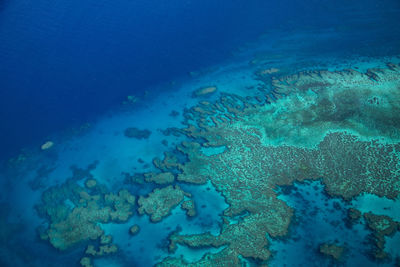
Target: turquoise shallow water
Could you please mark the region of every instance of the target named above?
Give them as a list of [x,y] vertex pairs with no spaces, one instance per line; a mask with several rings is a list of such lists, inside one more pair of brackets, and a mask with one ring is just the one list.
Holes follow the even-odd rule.
[[[154,7],[149,3],[120,3],[116,6],[105,1],[95,5],[59,2],[49,5],[40,1],[32,12],[32,4],[21,1],[18,5],[6,2],[0,5],[0,54],[1,102],[1,116],[4,126],[0,138],[4,142],[0,172],[0,266],[150,266],[170,260],[170,266],[336,266],[398,266],[400,259],[399,162],[398,116],[398,66],[400,59],[399,7],[396,1],[367,1],[363,6],[356,4],[335,6],[336,13],[330,11],[330,2],[302,4],[288,0],[279,4],[245,3],[218,4],[174,3]],[[324,131],[349,131],[362,140],[381,139],[395,148],[386,148],[382,145],[367,157],[353,156],[354,166],[327,158],[337,152],[334,146],[310,165],[306,153],[290,152],[284,159],[270,151],[291,146],[301,149],[317,139],[318,133]],[[308,99],[300,91],[277,94],[277,79],[285,86],[309,90]],[[367,216],[372,216],[384,228],[391,219],[394,226],[391,233],[378,232]],[[331,249],[343,249],[338,259],[320,249],[325,245],[331,245]],[[145,136],[126,136],[127,127],[146,132]],[[332,97],[335,108],[321,101],[313,107],[313,101]],[[332,112],[328,125],[316,115]],[[350,208],[360,211],[359,219],[349,218]],[[365,182],[360,178],[376,170],[378,175]],[[318,78],[302,87],[298,84],[315,74]],[[197,91],[205,88],[216,92],[195,97]],[[355,188],[363,188],[349,199],[344,193]],[[355,171],[366,166],[373,166],[361,176]],[[293,143],[291,137],[296,136],[310,143]],[[51,10],[56,10],[66,19],[60,22]],[[368,99],[370,87],[380,89]],[[134,224],[140,228],[136,234],[129,233]],[[321,175],[324,164],[328,166],[327,177]],[[344,175],[344,183],[330,189]],[[383,152],[394,152],[390,161]],[[354,101],[351,93],[362,91]],[[153,219],[153,214],[162,214],[159,221]],[[343,89],[349,94],[333,95]],[[347,68],[355,71],[349,79]],[[327,72],[333,80],[323,80]],[[89,251],[91,246],[98,250],[97,254]],[[378,184],[383,180],[389,180],[384,186]],[[377,252],[387,253],[380,259]],[[353,155],[351,149],[342,155]],[[101,241],[111,235],[110,242]],[[26,25],[35,22],[33,29]]]

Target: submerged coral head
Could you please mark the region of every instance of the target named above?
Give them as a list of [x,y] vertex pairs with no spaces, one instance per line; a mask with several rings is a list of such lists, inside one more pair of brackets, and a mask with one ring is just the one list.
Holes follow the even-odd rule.
[[46,141],[45,143],[41,145],[41,150],[47,150],[53,147],[54,146],[54,142],[52,141]]

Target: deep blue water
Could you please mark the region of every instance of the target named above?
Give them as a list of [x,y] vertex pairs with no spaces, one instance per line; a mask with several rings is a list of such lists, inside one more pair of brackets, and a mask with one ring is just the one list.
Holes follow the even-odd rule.
[[[393,50],[392,40],[398,40],[399,27],[394,27],[398,21],[399,0],[376,1],[299,1],[291,0],[277,1],[245,0],[221,1],[159,1],[125,0],[116,2],[107,0],[91,1],[53,1],[3,0],[0,4],[0,119],[2,123],[0,134],[2,157],[17,154],[19,149],[37,142],[42,142],[45,136],[93,120],[107,110],[120,104],[128,94],[141,95],[146,89],[184,77],[189,73],[227,60],[239,46],[256,39],[259,35],[273,31],[323,30],[340,29],[344,34],[338,38],[311,50],[333,50],[337,53],[347,53],[378,54],[377,48],[383,49],[380,43],[385,44],[384,50]],[[382,51],[387,54],[394,51]]]

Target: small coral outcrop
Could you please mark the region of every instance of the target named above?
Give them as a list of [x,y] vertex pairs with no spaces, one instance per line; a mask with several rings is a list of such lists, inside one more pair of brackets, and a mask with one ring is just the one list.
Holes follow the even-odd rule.
[[135,127],[131,127],[126,129],[125,128],[124,135],[129,138],[142,139],[147,139],[150,137],[151,133],[152,132],[146,129],[142,130]]
[[395,221],[388,216],[384,215],[377,215],[370,212],[364,214],[364,218],[368,227],[373,233],[373,238],[375,247],[372,252],[372,254],[375,258],[380,260],[388,257],[388,254],[384,251],[385,241],[385,236],[390,236],[400,229],[400,223]]
[[186,215],[190,217],[194,217],[196,214],[196,210],[194,201],[191,198],[190,200],[186,200],[183,202],[182,203],[181,208],[186,211]]
[[194,91],[193,90],[192,97],[197,97],[208,96],[212,94],[217,91],[217,87],[215,86],[210,86],[206,87],[200,88]]
[[152,222],[159,222],[165,217],[169,215],[172,209],[176,207],[184,198],[187,194],[178,186],[174,186],[170,185],[170,186],[162,188],[156,188],[146,197],[140,196],[138,202],[139,207],[138,210],[141,215],[145,213],[149,215]]
[[344,248],[344,247],[334,244],[329,243],[325,243],[321,245],[320,245],[319,249],[320,253],[337,261],[339,261],[341,260],[345,249]]
[[130,235],[134,236],[135,235],[140,231],[140,227],[138,225],[134,225],[130,227],[129,231]]

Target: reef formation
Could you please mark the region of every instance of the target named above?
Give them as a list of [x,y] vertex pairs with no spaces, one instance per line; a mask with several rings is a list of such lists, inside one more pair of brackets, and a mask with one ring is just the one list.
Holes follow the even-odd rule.
[[372,230],[373,234],[372,233],[374,243],[374,247],[372,251],[372,255],[373,255],[375,259],[384,259],[389,256],[384,250],[385,241],[385,237],[393,235],[396,231],[400,230],[400,223],[395,221],[388,216],[382,215],[377,215],[369,212],[364,214],[364,218],[368,227]]
[[321,245],[320,245],[319,249],[320,253],[337,261],[339,261],[342,257],[343,256],[344,248],[335,244],[325,243]]
[[[81,266],[91,266],[91,257],[97,257],[114,253],[119,249],[116,245],[112,243],[112,237],[105,234],[100,225],[101,224],[126,222],[133,214],[136,198],[125,189],[121,189],[116,193],[110,192],[107,187],[97,182],[91,173],[95,168],[98,162],[95,162],[84,169],[73,166],[72,168],[73,175],[62,184],[51,187],[43,192],[41,202],[36,207],[40,216],[46,219],[46,223],[39,228],[40,238],[47,241],[55,248],[62,251],[88,244],[85,255],[81,261]],[[85,179],[84,186],[79,185],[79,182]]]
[[[353,70],[331,72],[327,71],[302,72],[297,74],[272,79],[273,91],[266,98],[269,104],[264,105],[233,94],[222,93],[220,99],[214,103],[201,104],[186,111],[186,129],[170,129],[194,140],[180,144],[177,149],[188,157],[188,161],[178,166],[180,171],[176,180],[188,183],[201,184],[209,180],[224,197],[229,206],[224,212],[224,224],[218,237],[207,233],[195,235],[181,235],[177,232],[170,236],[170,250],[174,251],[178,243],[192,248],[207,247],[224,247],[219,253],[205,255],[200,261],[188,263],[184,258],[166,258],[158,266],[240,266],[243,258],[250,258],[265,265],[271,254],[268,248],[269,239],[286,236],[294,211],[284,202],[277,198],[276,189],[282,185],[290,185],[297,181],[321,179],[329,195],[349,200],[363,193],[369,193],[392,199],[398,198],[400,187],[400,147],[398,126],[400,122],[400,67],[390,63],[383,69],[371,69],[364,73]],[[213,148],[222,146],[226,148],[223,152],[211,155],[204,155],[202,148]],[[231,218],[245,213],[238,223]]]
[[190,196],[190,194],[186,193],[178,186],[173,187],[171,185],[160,189],[157,188],[146,197],[140,197],[138,201],[139,208],[138,210],[140,215],[145,213],[149,215],[152,222],[158,222],[170,214],[170,211],[180,203],[181,203],[185,196]]
[[142,139],[147,139],[150,137],[151,133],[151,131],[144,129],[142,130],[135,127],[130,127],[124,130],[124,135],[129,138]]
[[[163,159],[155,158],[153,164],[157,171],[128,177],[132,183],[142,177],[141,181],[155,184],[156,188],[146,196],[133,196],[125,188],[113,193],[96,181],[90,172],[95,166],[89,166],[87,170],[75,168],[73,177],[61,185],[50,188],[44,192],[38,212],[49,221],[41,232],[42,239],[48,240],[56,249],[65,250],[78,244],[95,240],[97,245],[89,244],[80,264],[90,266],[91,257],[114,253],[117,249],[98,224],[126,222],[135,211],[137,205],[139,214],[148,214],[152,223],[157,223],[170,214],[172,209],[180,205],[189,217],[196,216],[195,203],[189,194],[182,190],[178,183],[203,184],[209,181],[223,196],[229,206],[223,213],[223,222],[219,235],[208,233],[186,235],[176,231],[169,236],[169,252],[175,252],[179,244],[192,248],[220,248],[219,252],[205,254],[199,261],[191,262],[184,258],[169,257],[162,260],[157,266],[241,266],[246,259],[254,260],[260,266],[266,266],[272,254],[268,247],[272,239],[287,236],[294,212],[279,196],[278,187],[308,180],[320,180],[330,196],[342,198],[347,201],[364,193],[368,193],[396,200],[400,191],[400,104],[400,66],[390,63],[385,68],[368,70],[365,74],[354,70],[304,72],[263,81],[274,89],[261,97],[244,97],[222,92],[216,101],[202,101],[183,113],[185,128],[169,128],[163,133],[186,137],[173,152],[166,152]],[[382,238],[398,230],[398,223],[387,218],[363,214],[368,226],[375,234],[377,248],[382,248]],[[340,259],[344,249],[333,244],[324,244],[319,248],[322,253]],[[124,132],[127,137],[146,138],[151,134],[134,128],[129,128]],[[216,86],[194,92],[195,97],[216,93]],[[355,209],[350,213],[352,220],[357,220],[363,216]],[[133,227],[130,231],[132,235],[138,232],[139,228]],[[85,178],[84,187],[76,182]]]
[[205,87],[197,89],[198,90],[193,91],[192,96],[193,97],[201,97],[208,96],[216,92],[217,91],[217,87],[215,86],[207,86],[209,87]]

